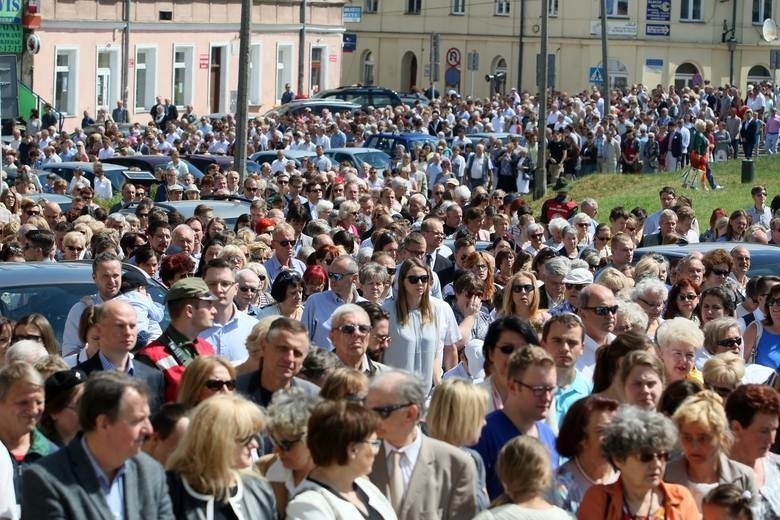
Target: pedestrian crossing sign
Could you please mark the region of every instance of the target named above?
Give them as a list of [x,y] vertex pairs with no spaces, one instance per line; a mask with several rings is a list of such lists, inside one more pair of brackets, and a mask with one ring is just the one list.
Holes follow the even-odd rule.
[[603,79],[603,71],[601,67],[591,67],[589,71],[589,82],[593,84],[602,84],[604,80]]

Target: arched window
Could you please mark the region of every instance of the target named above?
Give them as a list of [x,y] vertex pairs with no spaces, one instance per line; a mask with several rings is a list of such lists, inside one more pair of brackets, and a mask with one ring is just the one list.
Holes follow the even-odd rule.
[[772,80],[771,75],[768,69],[761,65],[757,65],[750,68],[748,72],[747,80],[748,84],[759,84],[763,82],[771,82]]
[[372,52],[368,50],[363,52],[362,67],[362,85],[374,85],[374,64]]
[[677,67],[675,74],[674,81],[675,89],[679,90],[687,87],[691,87],[695,84],[696,80],[700,80],[700,74],[698,68],[694,65],[690,63],[683,63]]
[[495,79],[491,81],[491,94],[498,93],[502,94],[505,93],[507,78],[507,61],[501,56],[496,56],[491,63],[490,73],[494,75]]

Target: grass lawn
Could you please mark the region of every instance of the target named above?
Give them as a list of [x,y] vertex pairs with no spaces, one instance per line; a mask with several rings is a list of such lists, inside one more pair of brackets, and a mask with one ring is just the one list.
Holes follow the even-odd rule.
[[[678,194],[683,194],[691,198],[702,230],[706,229],[712,210],[718,207],[724,208],[729,213],[737,209],[747,208],[752,205],[750,190],[754,183],[766,186],[768,193],[767,205],[771,204],[773,196],[780,194],[780,157],[759,157],[755,162],[755,182],[746,184],[741,183],[741,159],[718,163],[711,163],[715,180],[725,189],[712,191],[693,190],[688,188],[683,189],[679,173],[639,174],[594,174],[577,180],[570,184],[570,197],[578,202],[587,197],[592,197],[599,202],[599,215],[597,219],[601,222],[607,222],[610,209],[617,206],[623,206],[629,211],[637,206],[644,207],[649,215],[660,208],[658,193],[662,186],[673,186]],[[529,201],[535,215],[539,215],[543,199],[536,201]],[[555,195],[548,189],[546,199]]]

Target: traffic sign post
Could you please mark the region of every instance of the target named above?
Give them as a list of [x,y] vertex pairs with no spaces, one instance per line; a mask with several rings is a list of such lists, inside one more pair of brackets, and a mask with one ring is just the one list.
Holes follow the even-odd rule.
[[471,80],[471,92],[470,94],[473,98],[474,94],[474,81],[475,73],[479,68],[479,54],[477,51],[473,51],[468,54],[467,68],[470,72]]
[[440,35],[437,33],[432,33],[430,37],[430,63],[431,95],[432,99],[435,98],[436,89],[435,84],[438,80],[439,73],[440,53]]

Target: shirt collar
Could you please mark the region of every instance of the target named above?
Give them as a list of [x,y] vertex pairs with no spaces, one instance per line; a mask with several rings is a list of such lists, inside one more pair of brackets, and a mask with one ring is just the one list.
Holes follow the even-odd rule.
[[[98,351],[98,356],[102,366],[104,370],[108,371],[113,370],[119,370],[102,352],[103,351]],[[126,368],[124,372],[129,375],[132,376],[134,373],[133,357],[131,353],[129,355]]]
[[126,462],[124,462],[117,468],[117,472],[113,480],[109,479],[108,475],[103,470],[95,459],[88,446],[86,441],[86,437],[82,435],[81,440],[82,447],[84,450],[90,462],[98,480],[103,486],[110,487],[112,483],[118,479],[123,477],[126,471]]
[[389,460],[392,455],[393,451],[397,451],[405,455],[412,464],[414,464],[418,457],[422,443],[422,433],[419,428],[420,427],[415,426],[415,439],[408,445],[398,448],[389,444],[386,440],[384,441],[385,455]]

